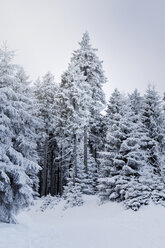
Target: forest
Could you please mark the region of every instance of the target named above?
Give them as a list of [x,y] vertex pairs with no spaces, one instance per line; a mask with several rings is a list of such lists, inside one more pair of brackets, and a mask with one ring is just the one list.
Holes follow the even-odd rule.
[[115,89],[106,103],[103,85],[108,81],[104,74],[103,65],[97,55],[97,50],[91,46],[88,32],[85,32],[79,44],[79,49],[73,51],[68,67],[61,76],[61,81],[57,82],[51,72],[47,72],[42,78],[38,78],[34,83],[30,81],[22,66],[13,63],[15,54],[5,45],[0,48],[0,222],[15,223],[15,215],[21,210],[31,205],[34,199],[48,195],[61,197],[67,200],[68,207],[79,206],[83,204],[83,195],[98,195],[101,203],[109,201],[122,202],[125,208],[136,211],[143,205],[148,205],[150,201],[165,206],[165,96],[159,94],[153,85],[149,85],[145,92],[142,96],[137,89],[132,93],[124,94]]

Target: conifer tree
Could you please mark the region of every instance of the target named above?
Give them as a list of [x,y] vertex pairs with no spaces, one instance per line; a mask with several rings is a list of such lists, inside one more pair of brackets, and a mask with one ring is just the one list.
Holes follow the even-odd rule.
[[37,122],[28,111],[29,106],[31,104],[23,93],[23,91],[20,92],[19,80],[16,76],[16,73],[18,66],[12,64],[14,53],[8,50],[6,46],[0,49],[0,122],[0,197],[0,221],[9,222],[15,222],[14,215],[22,208],[28,206],[32,202],[35,191],[38,187],[38,183],[37,174],[39,170],[39,167],[37,163],[37,155],[35,151],[36,144],[35,135]]
[[105,119],[106,130],[105,147],[104,152],[101,153],[101,168],[100,166],[101,173],[99,181],[99,194],[101,198],[103,201],[109,198],[113,191],[111,188],[114,187],[115,180],[111,178],[116,174],[117,169],[114,165],[114,161],[119,152],[120,147],[122,142],[123,136],[120,129],[120,124],[124,113],[123,112],[124,101],[123,97],[120,92],[116,89],[115,89],[111,96],[107,107]]
[[[143,155],[141,151],[141,129],[139,125],[138,118],[131,108],[129,99],[124,99],[122,95],[116,89],[110,99],[109,104],[107,110],[107,142],[105,152],[102,154],[106,157],[103,160],[102,176],[100,180],[99,191],[100,196],[102,201],[110,199],[108,200],[124,201],[126,206],[136,210],[144,203],[144,199],[138,199],[138,192],[135,192],[134,183],[138,177],[139,179],[141,168],[145,165]],[[131,196],[131,194],[128,195],[128,189],[131,193],[134,188],[134,196]],[[134,197],[132,201],[131,200]]]
[[143,106],[141,118],[143,126],[143,132],[145,133],[143,141],[142,148],[145,154],[146,162],[147,165],[144,171],[145,178],[149,179],[145,181],[150,188],[152,192],[151,197],[154,201],[154,202],[164,204],[165,198],[165,193],[164,195],[165,189],[164,179],[162,176],[163,160],[164,144],[164,122],[163,118],[162,105],[160,100],[160,96],[159,96],[154,87],[149,86],[144,97],[144,101]]
[[[83,73],[80,71],[79,67],[72,62],[68,67],[68,69],[62,76],[59,93],[57,98],[59,99],[60,103],[60,108],[59,121],[57,125],[57,130],[56,130],[59,135],[59,141],[61,138],[63,148],[65,152],[62,159],[63,161],[63,169],[65,168],[66,177],[65,181],[68,181],[67,176],[69,176],[69,171],[71,167],[73,172],[72,174],[73,185],[78,182],[80,183],[82,176],[83,172],[82,159],[83,149],[80,149],[81,144],[82,137],[83,139],[84,126],[86,126],[88,122],[89,117],[88,104],[88,98],[87,87]],[[67,156],[64,155],[67,154]]]
[[109,176],[110,171],[112,163],[116,153],[118,152],[121,144],[120,133],[120,122],[122,117],[124,113],[123,114],[124,99],[120,92],[116,89],[115,89],[110,98],[108,104],[106,111],[106,114],[104,118],[105,134],[105,139],[104,150],[101,154],[101,166],[100,171],[101,169],[101,175],[106,177]]
[[146,155],[148,163],[152,166],[153,172],[153,173],[158,174],[160,173],[161,167],[160,155],[163,147],[164,146],[163,127],[163,117],[161,105],[160,98],[158,94],[155,90],[154,87],[149,86],[146,93],[144,97],[144,101],[142,113],[142,121],[144,130],[146,133],[147,140],[145,140],[144,147],[143,147],[146,152]]
[[71,62],[78,66],[81,71],[85,77],[85,82],[88,87],[89,109],[90,116],[89,117],[89,124],[86,126],[84,126],[84,164],[85,172],[88,176],[88,150],[90,144],[90,151],[95,159],[96,160],[98,150],[100,146],[101,142],[99,138],[101,131],[99,128],[101,117],[100,113],[103,109],[105,104],[105,98],[104,93],[102,89],[103,84],[106,82],[106,78],[105,78],[102,66],[102,61],[100,61],[96,54],[97,49],[92,48],[90,44],[90,40],[88,32],[85,32],[80,43],[79,42],[80,48],[74,51],[73,55],[71,59]]

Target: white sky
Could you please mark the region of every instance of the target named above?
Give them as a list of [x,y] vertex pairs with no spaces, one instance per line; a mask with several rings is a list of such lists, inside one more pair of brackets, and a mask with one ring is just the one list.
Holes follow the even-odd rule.
[[62,73],[67,68],[72,52],[78,48],[78,41],[80,41],[84,31],[88,30],[91,38],[91,43],[93,47],[98,48],[98,56],[103,61],[103,65],[108,82],[104,88],[108,98],[115,87],[122,91],[130,92],[137,88],[143,93],[149,83],[154,83],[158,91],[162,93],[165,91],[165,23],[165,0],[0,0],[0,42],[7,41],[10,48],[17,51],[16,62],[22,65],[33,80],[43,75],[49,70],[55,75],[56,81],[59,81]]

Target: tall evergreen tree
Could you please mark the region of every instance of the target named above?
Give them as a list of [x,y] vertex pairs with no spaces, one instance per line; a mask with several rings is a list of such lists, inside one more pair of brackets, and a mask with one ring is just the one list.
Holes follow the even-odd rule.
[[161,153],[164,147],[163,123],[163,117],[161,104],[160,97],[153,87],[149,86],[146,93],[144,97],[144,101],[141,119],[142,119],[143,127],[146,134],[146,138],[147,138],[144,143],[144,151],[145,149],[148,164],[152,166],[153,172],[153,173],[158,174],[160,173],[161,169]]
[[[73,185],[79,183],[82,185],[82,180],[84,177],[83,158],[83,152],[82,141],[84,133],[84,127],[88,125],[89,121],[89,105],[88,90],[88,86],[85,80],[86,78],[80,70],[81,69],[72,62],[69,66],[67,71],[63,74],[60,86],[60,90],[58,96],[60,100],[61,104],[60,108],[61,110],[60,114],[59,123],[57,126],[57,133],[62,135],[59,137],[62,141],[63,151],[64,149],[65,153],[61,159],[63,160],[63,168],[65,171],[66,177],[65,181],[71,182],[69,181],[71,180],[66,178],[70,175],[69,171],[72,167]],[[89,152],[86,157],[89,159]],[[67,156],[64,155],[67,154]]]
[[104,152],[101,152],[101,166],[100,168],[102,176],[106,176],[105,177],[109,176],[110,171],[113,160],[116,154],[119,150],[121,143],[120,127],[120,123],[121,119],[124,114],[123,109],[124,103],[124,99],[120,92],[116,89],[115,89],[110,98],[108,104],[106,111],[106,115],[104,117],[105,141],[104,148]]
[[14,216],[20,209],[31,204],[35,191],[38,187],[38,183],[37,174],[39,170],[39,167],[37,163],[37,155],[35,151],[36,145],[35,135],[36,127],[38,123],[36,119],[28,112],[28,108],[31,106],[31,102],[27,98],[20,89],[18,77],[17,79],[16,74],[18,66],[12,64],[14,53],[8,50],[6,46],[0,50],[0,122],[0,197],[0,221],[9,222],[15,222]]
[[145,178],[148,179],[147,183],[152,191],[151,198],[157,203],[164,204],[165,198],[165,188],[164,179],[162,176],[162,170],[164,162],[163,160],[163,156],[165,144],[164,135],[164,121],[162,109],[162,105],[160,99],[160,97],[156,91],[154,87],[149,86],[144,97],[144,101],[143,106],[141,118],[143,126],[143,132],[145,133],[143,141],[142,148],[145,154],[146,162],[147,165],[144,172]]
[[101,118],[100,113],[103,109],[105,104],[105,98],[104,93],[102,87],[106,80],[103,70],[102,65],[102,61],[100,61],[96,54],[97,49],[92,48],[90,44],[90,40],[88,32],[85,32],[80,43],[79,42],[80,48],[75,51],[74,52],[70,62],[74,63],[78,67],[85,77],[85,81],[88,86],[89,109],[90,114],[89,119],[89,125],[84,127],[84,165],[86,174],[88,174],[88,148],[90,144],[90,151],[96,160],[97,149],[98,150],[101,143],[99,139],[99,136],[101,132],[99,128]]
[[131,199],[130,193],[128,197],[128,190],[132,191],[134,184],[140,175],[140,170],[144,165],[144,160],[143,155],[141,151],[141,138],[142,134],[139,126],[138,117],[133,110],[130,105],[130,101],[122,96],[116,89],[110,99],[109,104],[107,110],[107,135],[106,139],[107,141],[103,155],[102,170],[99,188],[99,192],[102,201],[107,200],[125,201],[125,205],[137,211],[140,205],[144,203],[144,200],[138,198],[138,192],[136,192],[131,202],[129,196]]

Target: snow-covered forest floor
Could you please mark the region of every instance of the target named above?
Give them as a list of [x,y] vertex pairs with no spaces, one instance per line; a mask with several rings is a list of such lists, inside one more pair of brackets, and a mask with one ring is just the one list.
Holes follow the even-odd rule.
[[18,217],[19,224],[6,224],[0,223],[0,248],[83,248],[147,248],[165,248],[165,237],[164,233],[165,229],[165,208],[159,205],[150,204],[149,206],[142,207],[138,212],[134,212],[131,210],[124,210],[122,204],[109,202],[99,206],[97,196],[84,196],[84,205],[80,207],[75,207],[64,210],[64,200],[62,200],[56,205],[50,204],[44,212],[40,210],[44,208],[42,200],[37,200],[31,208],[21,213]]

